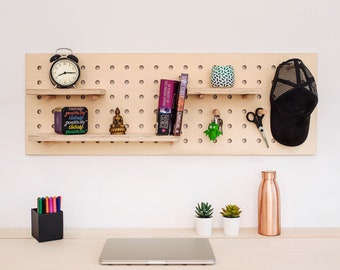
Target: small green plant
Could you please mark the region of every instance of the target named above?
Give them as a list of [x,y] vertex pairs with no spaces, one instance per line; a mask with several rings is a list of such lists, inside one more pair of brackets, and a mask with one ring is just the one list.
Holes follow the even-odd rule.
[[225,207],[225,210],[223,207],[221,212],[220,212],[223,217],[232,218],[238,218],[242,212],[238,206],[230,204]]
[[198,203],[195,209],[196,217],[199,218],[211,218],[213,214],[213,209],[211,205],[207,201],[206,203],[202,202],[200,203]]

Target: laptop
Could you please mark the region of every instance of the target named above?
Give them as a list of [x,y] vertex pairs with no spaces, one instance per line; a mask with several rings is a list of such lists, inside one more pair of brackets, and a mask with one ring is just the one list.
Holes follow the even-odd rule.
[[100,256],[99,260],[100,264],[109,265],[118,264],[123,265],[142,264],[140,265],[153,264],[163,265],[172,264],[188,265],[197,264],[203,265],[206,264],[213,264],[216,262],[214,254],[208,239],[204,238],[112,238],[107,239]]

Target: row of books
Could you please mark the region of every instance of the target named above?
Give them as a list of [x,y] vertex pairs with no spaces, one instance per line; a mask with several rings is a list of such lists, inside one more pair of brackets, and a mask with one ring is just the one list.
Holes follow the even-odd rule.
[[180,81],[166,79],[162,79],[160,83],[160,89],[157,120],[157,135],[169,135],[180,136],[181,132],[185,100],[187,94],[188,74],[182,73],[180,77]]

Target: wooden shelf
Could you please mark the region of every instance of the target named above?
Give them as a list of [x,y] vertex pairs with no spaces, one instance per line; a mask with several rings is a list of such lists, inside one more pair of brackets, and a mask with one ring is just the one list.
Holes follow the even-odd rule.
[[254,95],[261,94],[262,90],[261,89],[247,88],[237,88],[231,87],[233,88],[188,88],[187,90],[187,94],[190,95],[206,95],[204,94],[210,95],[219,94],[223,94],[228,95],[226,94],[235,95]]
[[61,135],[53,133],[40,133],[42,134],[28,135],[28,141],[45,142],[175,142],[179,141],[180,136],[158,136],[154,134],[131,134],[121,135],[99,134],[95,134],[73,135]]
[[105,89],[82,89],[72,88],[70,89],[26,89],[26,94],[28,95],[32,95],[51,96],[60,96],[65,95],[63,96],[70,95],[91,95],[96,96],[103,95],[107,94]]

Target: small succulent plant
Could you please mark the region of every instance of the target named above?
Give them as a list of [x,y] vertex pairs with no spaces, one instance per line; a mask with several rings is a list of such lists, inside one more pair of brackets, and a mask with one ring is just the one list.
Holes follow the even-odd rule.
[[241,212],[242,212],[238,206],[230,204],[225,207],[225,210],[223,207],[222,210],[220,213],[223,217],[232,218],[236,218],[240,217]]
[[202,202],[200,203],[198,203],[195,209],[196,217],[199,218],[211,218],[213,214],[213,209],[211,205],[207,201],[206,203]]

